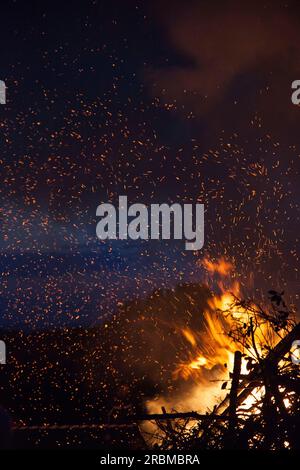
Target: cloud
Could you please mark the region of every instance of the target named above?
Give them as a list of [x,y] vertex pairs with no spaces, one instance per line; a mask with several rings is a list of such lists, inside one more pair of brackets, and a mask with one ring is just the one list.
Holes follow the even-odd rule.
[[166,5],[159,9],[158,17],[163,28],[167,33],[167,38],[181,56],[186,59],[186,64],[152,69],[147,71],[147,81],[151,85],[153,94],[164,98],[165,102],[176,100],[178,104],[188,103],[192,109],[205,113],[220,102],[236,78],[242,74],[268,68],[284,71],[287,64],[294,66],[299,63],[299,45],[298,36],[299,26],[292,9],[288,9],[283,5],[273,2],[266,5],[255,1],[239,3],[235,1],[219,2],[200,1],[188,3],[184,2],[176,3],[171,8]]

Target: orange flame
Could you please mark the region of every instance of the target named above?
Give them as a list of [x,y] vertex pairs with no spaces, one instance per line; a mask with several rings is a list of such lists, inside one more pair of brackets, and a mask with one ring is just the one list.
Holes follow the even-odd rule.
[[[192,377],[198,382],[203,383],[207,381],[207,371],[217,367],[225,372],[226,368],[232,370],[234,358],[234,353],[237,349],[243,352],[243,345],[233,341],[228,334],[232,327],[235,319],[245,324],[249,322],[249,312],[241,306],[233,308],[234,300],[240,297],[240,284],[235,280],[228,289],[225,288],[223,282],[219,280],[218,285],[221,291],[221,295],[214,295],[208,302],[208,307],[203,313],[203,329],[199,332],[194,332],[186,328],[181,331],[183,336],[193,348],[189,360],[178,364],[173,374],[174,378],[183,378],[185,381]],[[216,273],[223,277],[228,277],[231,273],[233,269],[233,264],[221,258],[219,261],[213,262],[205,258],[202,265],[211,273]],[[269,328],[268,323],[262,323],[259,328],[255,329],[254,335],[254,339],[258,352],[261,353],[261,345],[265,343],[267,338],[271,345],[278,341],[274,334]],[[255,356],[256,352],[252,346],[248,346],[247,351],[248,354]],[[245,362],[242,362],[242,373],[248,373]]]
[[[156,400],[147,401],[147,405],[149,412],[160,412],[162,405],[168,408],[185,411],[189,409],[196,409],[203,413],[216,404],[216,401],[225,396],[226,391],[221,390],[220,381],[228,380],[228,372],[233,370],[235,350],[246,352],[248,356],[256,357],[256,353],[262,354],[262,346],[267,343],[271,346],[275,346],[279,339],[267,322],[262,322],[253,330],[255,348],[248,342],[247,347],[234,341],[229,334],[236,320],[249,325],[250,313],[242,305],[236,306],[235,300],[241,298],[241,290],[239,282],[230,280],[230,274],[234,276],[233,269],[233,264],[222,258],[215,262],[204,258],[203,265],[210,275],[217,274],[220,294],[212,297],[208,302],[208,306],[202,314],[203,326],[200,331],[193,331],[187,327],[181,330],[182,338],[187,342],[189,347],[188,358],[177,365],[173,373],[174,379],[192,380],[196,383],[194,387],[189,387],[189,393],[181,392],[169,397],[160,397]],[[264,393],[263,387],[259,387],[242,405],[245,410],[251,407],[255,400]],[[241,374],[248,374],[247,361],[242,357],[242,363]],[[251,315],[256,316],[256,308],[254,304]]]
[[222,258],[216,262],[212,262],[212,261],[205,258],[202,263],[206,270],[213,274],[213,273],[217,273],[223,276],[225,276],[229,275],[233,268],[233,265]]

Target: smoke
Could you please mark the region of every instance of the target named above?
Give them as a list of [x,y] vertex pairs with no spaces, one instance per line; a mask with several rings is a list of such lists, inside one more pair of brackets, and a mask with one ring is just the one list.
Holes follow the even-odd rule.
[[[282,72],[287,73],[287,65],[294,67],[299,64],[298,20],[291,16],[291,11],[278,3],[266,4],[250,1],[242,3],[235,1],[218,2],[216,8],[216,2],[201,1],[188,3],[175,2],[170,9],[166,4],[156,12],[160,22],[167,32],[167,37],[182,60],[182,65],[167,66],[148,70],[147,80],[154,84],[152,88],[153,93],[160,96],[164,102],[175,101],[179,105],[186,105],[201,114],[209,113],[213,108],[220,106],[233,84],[244,74],[259,73],[268,66],[269,72],[269,81],[273,81],[270,72],[277,78]],[[245,88],[242,93],[249,96],[249,89]],[[255,76],[252,81],[257,85]]]

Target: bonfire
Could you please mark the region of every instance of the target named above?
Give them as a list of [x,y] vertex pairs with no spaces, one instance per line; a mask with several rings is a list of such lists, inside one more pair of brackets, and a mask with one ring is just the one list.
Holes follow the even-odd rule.
[[214,263],[205,259],[204,265],[209,273],[217,273],[220,277],[219,286],[221,293],[212,297],[209,301],[207,310],[203,311],[204,327],[198,332],[183,327],[181,333],[182,337],[190,346],[190,357],[179,363],[174,371],[174,379],[192,380],[196,383],[192,393],[192,398],[184,402],[185,410],[175,408],[179,400],[171,397],[160,397],[147,403],[149,415],[143,418],[142,430],[149,444],[158,446],[162,449],[182,449],[237,448],[279,450],[299,448],[299,391],[300,385],[299,350],[292,347],[300,337],[300,323],[297,323],[295,311],[286,305],[283,292],[272,290],[268,291],[268,302],[264,307],[252,300],[242,299],[240,286],[237,282],[231,283],[230,287],[225,287],[225,281],[230,275],[233,265],[223,260]]

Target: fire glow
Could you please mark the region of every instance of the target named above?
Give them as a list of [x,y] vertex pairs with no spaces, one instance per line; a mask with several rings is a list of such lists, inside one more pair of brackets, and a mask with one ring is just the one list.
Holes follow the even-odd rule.
[[[233,365],[235,351],[238,350],[243,353],[247,350],[247,354],[256,358],[256,354],[261,352],[261,346],[267,340],[273,347],[279,339],[274,334],[268,327],[268,324],[261,322],[255,330],[254,335],[254,340],[258,351],[256,352],[253,347],[247,348],[246,343],[241,345],[232,340],[229,334],[235,320],[246,324],[249,320],[249,314],[247,310],[242,307],[236,308],[232,307],[235,299],[240,297],[241,293],[240,284],[236,281],[232,283],[228,289],[224,285],[223,278],[228,278],[231,274],[233,270],[233,265],[223,259],[221,259],[215,263],[204,258],[203,265],[210,275],[218,274],[222,278],[218,283],[221,293],[208,300],[208,309],[203,312],[204,327],[202,331],[196,332],[186,329],[182,329],[182,334],[185,339],[193,348],[192,353],[194,356],[190,361],[179,364],[177,369],[173,372],[175,377],[181,376],[183,379],[187,379],[191,376],[197,375],[196,381],[203,382],[204,376],[203,369],[212,369],[217,366],[222,366],[230,371]],[[242,373],[247,374],[246,362],[242,360]]]
[[[182,328],[180,332],[182,338],[188,345],[189,357],[177,365],[173,372],[173,378],[177,381],[191,381],[196,384],[188,395],[180,392],[171,397],[160,397],[147,403],[148,409],[152,413],[161,411],[161,406],[178,411],[185,411],[192,409],[201,412],[206,412],[223,399],[226,387],[220,387],[228,378],[229,374],[233,369],[235,351],[241,351],[242,357],[241,374],[245,375],[249,374],[249,358],[256,362],[259,356],[263,354],[263,345],[267,344],[274,347],[280,339],[280,331],[278,336],[267,322],[261,319],[259,315],[255,315],[257,306],[253,305],[251,316],[255,317],[255,326],[253,330],[253,336],[249,342],[246,337],[243,342],[236,342],[229,333],[236,323],[248,325],[250,320],[249,310],[240,305],[236,307],[233,302],[241,297],[241,287],[239,282],[230,280],[234,275],[234,266],[222,258],[215,262],[205,259],[202,263],[210,279],[218,277],[217,283],[220,290],[220,294],[212,296],[208,301],[208,306],[203,313],[203,326],[200,331],[194,331],[189,328]],[[249,409],[255,401],[261,397],[264,392],[263,387],[257,387],[242,405],[243,410]]]

